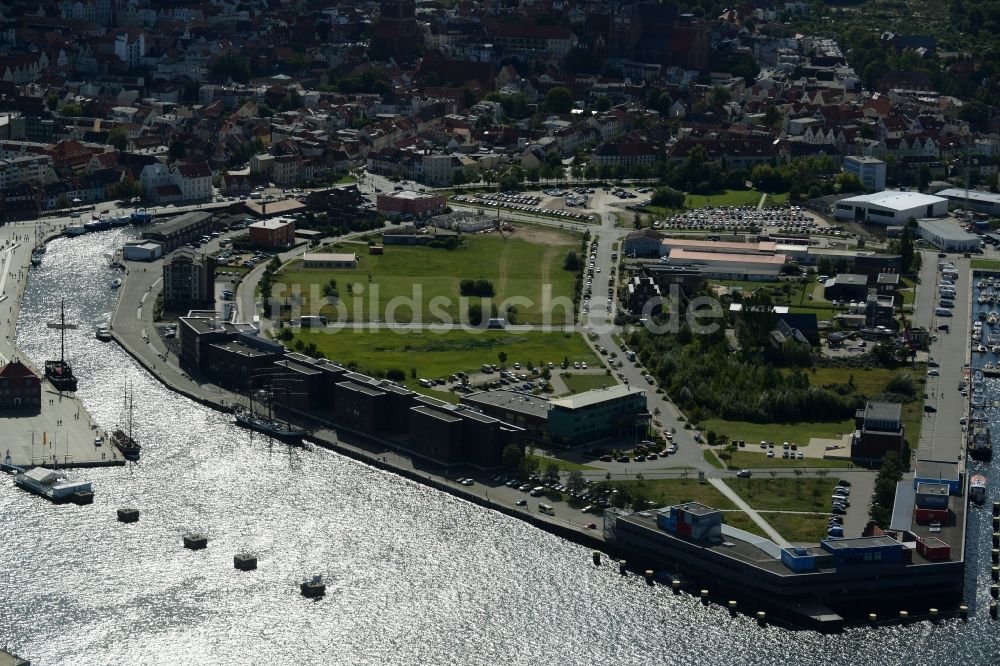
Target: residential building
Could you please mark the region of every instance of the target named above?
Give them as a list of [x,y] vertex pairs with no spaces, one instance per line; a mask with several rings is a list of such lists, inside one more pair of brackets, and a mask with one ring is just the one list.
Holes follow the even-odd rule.
[[163,300],[165,310],[176,311],[213,305],[215,298],[214,290],[215,268],[215,259],[209,256],[182,248],[170,254],[163,262]]

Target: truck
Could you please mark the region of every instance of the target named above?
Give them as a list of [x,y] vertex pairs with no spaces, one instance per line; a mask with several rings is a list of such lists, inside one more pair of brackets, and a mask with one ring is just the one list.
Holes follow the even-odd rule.
[[630,350],[626,350],[625,353],[627,360],[631,362],[635,362],[636,359],[636,355],[634,351]]

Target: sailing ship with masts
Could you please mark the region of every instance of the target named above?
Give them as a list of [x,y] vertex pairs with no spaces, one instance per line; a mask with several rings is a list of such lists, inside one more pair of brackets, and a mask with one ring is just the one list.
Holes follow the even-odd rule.
[[125,460],[132,462],[138,461],[141,453],[141,446],[134,436],[133,429],[133,395],[128,392],[126,385],[123,409],[123,413],[121,427],[113,431],[111,438],[112,443],[122,454]]
[[[303,427],[293,425],[290,404],[291,399],[301,397],[306,394],[297,390],[301,383],[266,371],[261,371],[251,377],[248,395],[248,405],[237,405],[232,409],[237,424],[262,433],[291,444],[302,444],[302,438],[309,432]],[[283,399],[285,419],[279,418],[275,409],[276,395]]]
[[71,365],[65,360],[65,330],[70,329],[77,329],[77,324],[67,324],[65,320],[65,313],[64,302],[61,302],[60,311],[60,321],[56,323],[47,323],[48,328],[60,330],[60,358],[56,360],[45,360],[45,377],[57,390],[75,392],[77,388],[77,380],[73,373]]

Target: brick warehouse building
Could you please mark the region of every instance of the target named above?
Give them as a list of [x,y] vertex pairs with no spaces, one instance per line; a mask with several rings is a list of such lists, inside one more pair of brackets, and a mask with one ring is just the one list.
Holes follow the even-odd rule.
[[0,410],[6,410],[37,411],[41,404],[41,382],[38,376],[28,367],[18,360],[14,360],[0,368]]
[[295,241],[295,228],[294,221],[288,218],[279,217],[255,222],[249,226],[249,239],[251,246],[266,248],[286,248],[292,246]]

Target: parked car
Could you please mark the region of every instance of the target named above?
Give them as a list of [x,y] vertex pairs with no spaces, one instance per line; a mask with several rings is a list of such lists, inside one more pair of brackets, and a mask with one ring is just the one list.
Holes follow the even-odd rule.
[[739,478],[749,478],[753,475],[752,474],[749,469],[742,469],[735,474]]

